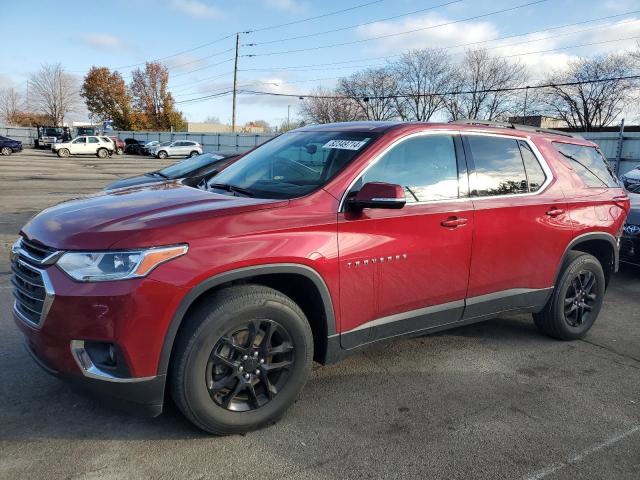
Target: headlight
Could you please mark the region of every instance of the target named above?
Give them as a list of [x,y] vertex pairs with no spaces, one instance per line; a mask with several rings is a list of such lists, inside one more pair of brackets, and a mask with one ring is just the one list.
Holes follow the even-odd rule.
[[74,279],[83,282],[95,282],[145,277],[158,265],[185,254],[188,249],[187,244],[169,247],[153,248],[141,250],[102,252],[67,252],[57,262],[58,267]]

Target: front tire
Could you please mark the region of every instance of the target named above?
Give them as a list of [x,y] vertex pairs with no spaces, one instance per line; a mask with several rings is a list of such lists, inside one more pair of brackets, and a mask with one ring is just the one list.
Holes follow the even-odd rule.
[[168,155],[166,151],[161,151],[157,153],[157,158],[162,159],[168,158],[167,157]]
[[313,355],[313,339],[309,324],[302,310],[288,297],[273,289],[257,285],[247,285],[226,288],[217,292],[198,307],[188,319],[177,340],[172,361],[170,385],[172,397],[185,416],[198,427],[208,432],[220,435],[244,433],[276,422],[294,401],[302,389],[310,372]]
[[538,329],[549,336],[561,340],[573,340],[583,337],[593,325],[601,309],[605,291],[605,276],[601,265],[597,258],[587,253],[576,251],[571,251],[566,259],[559,279],[552,296],[542,312],[533,315],[534,321]]
[[70,156],[70,152],[68,149],[64,148],[60,149],[57,152],[58,157],[62,158],[66,158]]
[[1,155],[5,155],[7,156],[12,154],[13,152],[11,148],[9,147],[2,147],[2,149],[0,149],[0,153]]

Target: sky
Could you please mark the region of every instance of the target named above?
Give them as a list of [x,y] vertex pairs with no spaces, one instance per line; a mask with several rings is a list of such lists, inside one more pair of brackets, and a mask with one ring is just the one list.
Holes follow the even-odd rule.
[[[369,66],[382,66],[412,48],[446,48],[455,63],[460,60],[465,48],[485,47],[493,54],[526,64],[531,71],[531,84],[576,58],[632,49],[640,39],[640,2],[636,0],[519,0],[232,0],[114,0],[107,2],[0,0],[3,23],[0,36],[0,88],[13,87],[24,94],[28,76],[45,63],[59,63],[80,82],[90,66],[104,66],[119,70],[127,82],[133,70],[148,61],[161,59],[170,69],[170,87],[177,103],[231,90],[236,32],[252,32],[240,34],[238,84],[241,89],[302,95],[319,86],[331,88],[337,79]],[[275,125],[285,121],[289,110],[292,120],[298,117],[299,99],[241,94],[238,99],[238,125],[261,118]],[[229,96],[177,104],[189,121],[196,122],[217,116],[224,124],[231,121],[232,102]],[[77,120],[86,118],[86,111],[73,114]]]

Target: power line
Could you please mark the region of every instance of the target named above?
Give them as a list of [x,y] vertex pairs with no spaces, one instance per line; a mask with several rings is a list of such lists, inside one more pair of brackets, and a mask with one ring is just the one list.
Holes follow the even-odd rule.
[[386,1],[387,0],[375,0],[364,3],[343,9],[334,11],[303,19],[280,24],[273,25],[265,27],[249,30],[243,33],[252,33],[275,29],[289,26],[331,16],[361,8]]
[[447,6],[464,1],[465,0],[453,0],[448,2],[402,14],[370,21],[353,25],[333,29],[320,32],[273,40],[246,44],[243,46],[256,46],[277,43],[307,38],[343,31],[368,25],[379,22],[392,20],[428,11]]
[[317,46],[298,49],[294,49],[283,51],[249,54],[243,56],[248,57],[257,57],[279,55],[324,49],[357,44],[365,42],[413,33],[464,22],[516,10],[522,8],[547,2],[549,0],[537,0],[527,3],[474,16],[463,19],[448,22],[394,33],[390,34],[376,36],[358,40]]
[[[351,63],[360,63],[365,61],[378,60],[384,60],[401,56],[404,54],[396,54],[392,55],[388,55],[355,59],[342,61],[294,66],[279,66],[268,68],[251,68],[239,70],[244,72],[251,71],[272,71],[289,70],[302,72],[307,71],[327,70],[327,67]],[[539,30],[532,31],[485,40],[455,45],[451,45],[438,48],[444,50],[493,42],[530,35],[547,32],[593,22],[619,17],[636,13],[640,13],[639,10],[624,13],[591,19],[583,21],[566,24]],[[580,33],[585,31],[603,28],[611,28],[616,27],[625,23],[631,23],[637,19],[628,19],[628,22],[621,22],[616,24],[604,25],[579,30],[533,40],[531,41],[539,41]],[[340,67],[334,69],[355,68],[365,68],[370,65],[356,65],[352,66]],[[490,48],[501,48],[521,44],[519,43],[503,45]],[[326,67],[324,68],[314,68],[308,69],[308,67]],[[377,64],[373,66],[380,66],[384,64]]]
[[[450,96],[467,94],[507,92],[567,86],[573,86],[587,84],[600,83],[610,81],[633,80],[640,79],[640,75],[630,75],[628,76],[621,76],[598,79],[558,83],[550,83],[531,86],[511,87],[495,88],[475,90],[461,90],[437,93],[415,94],[403,94],[372,96],[364,97],[365,100],[378,99],[392,99],[422,97],[435,96]],[[314,98],[319,99],[351,99],[352,97],[341,95],[324,95],[302,94],[290,94],[274,92],[265,92],[248,90],[244,90],[239,93],[258,95],[286,97],[304,99]]]

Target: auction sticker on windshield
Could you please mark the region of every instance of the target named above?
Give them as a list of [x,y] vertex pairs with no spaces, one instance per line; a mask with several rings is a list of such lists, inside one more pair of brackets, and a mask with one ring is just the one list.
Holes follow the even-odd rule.
[[338,139],[329,141],[321,148],[326,149],[335,149],[354,150],[354,151],[358,150],[367,143],[369,139],[368,138],[361,141],[357,140],[340,140]]

